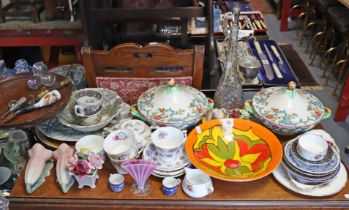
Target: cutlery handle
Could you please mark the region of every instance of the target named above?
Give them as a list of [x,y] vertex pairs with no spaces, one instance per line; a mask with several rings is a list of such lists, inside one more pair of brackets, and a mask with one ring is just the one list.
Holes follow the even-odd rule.
[[273,52],[278,59],[280,59],[280,55],[277,50],[275,46],[273,45],[271,45],[271,48]]
[[256,47],[257,52],[262,54],[263,52],[262,53],[261,47],[258,41],[254,41],[255,49]]
[[274,63],[272,63],[273,68],[275,73],[278,78],[283,78],[282,74],[281,74],[280,70],[276,64]]

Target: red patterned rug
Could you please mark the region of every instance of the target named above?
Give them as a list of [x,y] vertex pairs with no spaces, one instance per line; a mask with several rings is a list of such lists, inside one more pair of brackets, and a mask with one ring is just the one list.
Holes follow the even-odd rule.
[[268,1],[269,0],[249,0],[250,4],[254,10],[260,11],[264,14],[268,14],[275,13],[275,12],[271,5]]

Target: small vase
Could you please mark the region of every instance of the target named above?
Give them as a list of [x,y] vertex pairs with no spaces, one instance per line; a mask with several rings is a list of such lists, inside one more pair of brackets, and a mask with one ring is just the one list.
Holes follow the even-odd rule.
[[80,177],[76,175],[74,175],[74,176],[78,183],[78,188],[81,188],[85,186],[89,186],[90,188],[94,188],[96,187],[95,182],[96,184],[96,179],[100,178],[99,177],[97,174],[97,170],[96,170],[93,175],[85,175],[84,177]]

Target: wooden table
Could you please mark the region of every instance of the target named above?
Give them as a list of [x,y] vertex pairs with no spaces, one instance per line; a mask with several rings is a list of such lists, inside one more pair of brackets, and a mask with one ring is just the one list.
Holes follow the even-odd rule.
[[[16,184],[10,196],[10,210],[23,209],[27,210],[48,209],[52,210],[57,209],[141,209],[222,209],[227,208],[231,209],[235,208],[256,209],[278,209],[295,208],[299,209],[316,208],[325,208],[332,209],[336,208],[349,209],[349,200],[345,200],[344,194],[349,192],[349,188],[348,184],[341,192],[333,196],[316,198],[299,195],[287,189],[280,184],[270,175],[259,180],[243,183],[222,181],[217,179],[212,178],[215,191],[207,197],[199,199],[193,199],[184,194],[180,186],[176,195],[171,197],[163,195],[161,191],[161,179],[151,176],[148,181],[152,186],[153,189],[150,195],[143,197],[137,197],[132,194],[130,187],[133,182],[132,178],[128,175],[125,176],[125,189],[120,193],[115,193],[110,191],[108,185],[108,175],[115,172],[108,160],[103,169],[99,171],[100,178],[97,181],[95,189],[86,188],[78,189],[76,184],[71,188],[68,194],[63,194],[60,189],[56,181],[55,169],[51,169],[51,176],[47,177],[46,182],[31,195],[27,194],[25,190],[24,179],[22,174]],[[289,139],[292,137],[284,137],[279,140]]]

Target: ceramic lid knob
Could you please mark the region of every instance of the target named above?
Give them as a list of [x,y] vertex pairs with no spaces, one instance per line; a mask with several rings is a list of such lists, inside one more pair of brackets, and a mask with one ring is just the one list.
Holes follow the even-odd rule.
[[175,86],[176,82],[174,78],[170,78],[168,81],[168,85],[172,87]]
[[287,86],[288,89],[290,90],[294,90],[296,87],[296,83],[292,81],[290,81]]

